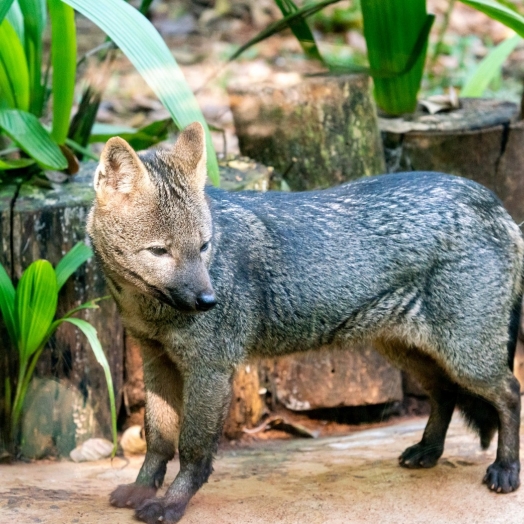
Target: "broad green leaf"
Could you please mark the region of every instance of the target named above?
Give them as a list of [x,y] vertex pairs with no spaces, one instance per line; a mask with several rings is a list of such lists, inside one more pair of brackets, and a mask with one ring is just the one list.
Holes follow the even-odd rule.
[[73,9],[60,0],[48,0],[51,25],[51,58],[53,70],[52,84],[53,104],[53,122],[51,135],[57,144],[64,144],[68,133],[76,78],[76,29]]
[[12,5],[14,0],[2,0],[0,3],[0,23],[2,22],[10,9]]
[[43,39],[47,21],[45,0],[17,0],[23,13],[25,38],[24,45],[29,70],[31,98],[30,103],[30,112],[34,114],[38,117],[42,116],[45,94],[45,87],[42,83],[43,55]]
[[502,66],[511,53],[522,40],[521,35],[515,35],[508,38],[492,49],[488,54],[478,65],[472,75],[461,90],[461,97],[481,97],[494,77],[499,74]]
[[[289,23],[289,27],[299,42],[306,56],[311,59],[316,59],[323,63],[323,59],[319,51],[312,32],[304,18],[298,18]],[[291,15],[297,12],[299,9],[292,0],[274,0],[284,17]]]
[[18,346],[21,358],[28,359],[39,347],[46,338],[56,312],[58,292],[55,272],[51,264],[46,260],[36,260],[24,272],[18,284],[15,295],[15,322],[19,325],[18,338]]
[[3,322],[7,329],[10,338],[13,344],[16,344],[17,340],[17,331],[14,313],[15,289],[4,267],[0,263],[0,310],[2,314]]
[[426,13],[426,0],[405,0],[401,3],[397,0],[362,0],[361,7],[363,16],[364,34],[366,41],[371,71],[394,73],[405,70],[410,65],[408,72],[389,78],[374,76],[375,98],[379,108],[391,115],[397,115],[414,111],[417,103],[417,94],[421,83],[427,47],[427,39],[434,17]]
[[2,107],[6,107],[16,108],[27,111],[29,107],[30,86],[29,85],[29,76],[24,49],[15,30],[5,17],[3,21],[0,25],[0,96],[6,102]]
[[524,38],[524,17],[517,12],[494,0],[461,0],[461,2],[482,12],[492,19],[500,22],[513,30],[522,37]]
[[85,262],[92,257],[93,253],[91,249],[87,245],[82,242],[79,242],[60,260],[55,269],[57,284],[57,289],[60,290],[70,276]]
[[238,57],[249,48],[258,43],[290,27],[291,25],[300,20],[304,20],[308,17],[316,13],[327,6],[342,1],[340,0],[324,0],[315,4],[308,4],[302,7],[295,12],[271,24],[242,46],[227,60],[232,61]]
[[214,185],[219,183],[218,165],[209,129],[196,100],[179,67],[163,40],[151,23],[137,10],[122,0],[105,0],[101,2],[93,2],[93,0],[64,0],[64,2],[72,6],[100,27],[121,49],[153,90],[170,113],[178,128],[182,129],[195,121],[199,121],[206,131],[206,142],[208,154],[208,174]]
[[108,389],[109,395],[111,415],[112,425],[112,432],[114,448],[113,449],[113,455],[115,454],[117,445],[116,407],[113,383],[109,364],[99,341],[95,328],[85,320],[74,318],[64,318],[56,321],[55,325],[64,322],[68,322],[74,325],[83,332],[90,344],[96,359],[103,369]]
[[90,138],[90,143],[105,142],[115,135],[127,141],[135,150],[141,150],[150,147],[167,138],[169,128],[174,126],[171,119],[164,119],[152,123],[139,129],[127,128],[119,126],[112,126],[105,124],[96,124],[93,128],[93,132]]
[[393,79],[406,74],[410,72],[420,58],[421,53],[425,52],[430,31],[435,18],[434,15],[428,15],[426,22],[422,28],[415,44],[409,55],[409,58],[402,68],[398,69],[388,69],[384,68],[380,70],[365,67],[355,63],[345,64],[340,62],[336,63],[331,61],[325,60],[330,70],[335,73],[346,73],[367,74],[371,76],[375,79]]
[[36,162],[32,159],[20,158],[22,159],[15,159],[11,160],[7,159],[0,159],[0,171],[24,168],[34,164]]
[[138,129],[127,126],[122,125],[106,124],[108,123],[95,122],[92,129],[92,136],[97,137],[97,139],[91,141],[94,142],[105,141],[114,136],[121,136],[125,134],[129,135],[138,132]]
[[6,18],[9,22],[16,32],[21,43],[25,43],[24,18],[18,1],[14,1],[11,6],[11,7],[7,13]]
[[49,134],[34,115],[23,111],[13,110],[0,110],[0,128],[25,152],[42,166],[50,169],[61,170],[67,168],[67,161],[58,147],[52,140]]

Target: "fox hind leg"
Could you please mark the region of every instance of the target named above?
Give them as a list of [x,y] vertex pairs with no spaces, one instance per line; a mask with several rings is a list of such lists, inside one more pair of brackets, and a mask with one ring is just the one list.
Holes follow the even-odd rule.
[[377,349],[401,368],[413,375],[429,395],[431,409],[429,419],[420,442],[407,448],[399,457],[399,463],[402,467],[411,468],[429,468],[435,466],[443,452],[446,433],[457,401],[457,387],[437,363],[432,358],[415,347],[409,346],[399,341],[374,341]]
[[500,493],[508,493],[517,489],[520,484],[519,476],[520,472],[519,447],[520,407],[521,403],[519,382],[508,369],[507,374],[499,380],[498,384],[490,383],[484,392],[480,388],[476,388],[476,394],[483,397],[493,405],[497,411],[499,419],[497,453],[495,462],[489,466],[483,481],[490,490]]

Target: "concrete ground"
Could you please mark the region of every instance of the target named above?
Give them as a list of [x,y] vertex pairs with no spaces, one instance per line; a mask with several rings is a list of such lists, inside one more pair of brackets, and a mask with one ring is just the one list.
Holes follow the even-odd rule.
[[[418,441],[426,421],[421,418],[339,437],[260,442],[250,449],[224,450],[219,453],[211,479],[191,501],[182,524],[318,524],[376,523],[457,524],[522,524],[524,520],[524,488],[507,495],[495,495],[480,483],[485,470],[495,457],[495,443],[485,452],[480,450],[477,438],[465,428],[459,417],[455,416],[449,431],[445,452],[437,467],[429,470],[407,470],[397,466],[397,458],[404,448]],[[41,523],[122,524],[135,522],[132,511],[109,507],[108,495],[118,484],[132,482],[144,457],[136,457],[128,461],[121,458],[81,464],[69,462],[41,462],[0,466],[0,523],[29,524],[35,522]],[[168,467],[167,482],[171,482],[178,469],[178,462],[174,461]]]

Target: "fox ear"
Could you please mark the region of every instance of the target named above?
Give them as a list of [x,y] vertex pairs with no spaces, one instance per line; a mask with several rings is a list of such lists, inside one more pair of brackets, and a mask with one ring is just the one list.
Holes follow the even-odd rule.
[[108,190],[114,192],[126,194],[130,193],[136,188],[138,184],[147,179],[146,168],[136,153],[126,141],[118,137],[114,137],[109,139],[104,148],[101,155],[100,163],[97,169],[94,180],[94,186],[97,194],[101,191]]
[[182,175],[186,178],[188,183],[194,188],[203,192],[207,175],[206,161],[207,161],[205,132],[203,126],[198,122],[194,122],[185,128],[178,138],[174,146],[173,153]]

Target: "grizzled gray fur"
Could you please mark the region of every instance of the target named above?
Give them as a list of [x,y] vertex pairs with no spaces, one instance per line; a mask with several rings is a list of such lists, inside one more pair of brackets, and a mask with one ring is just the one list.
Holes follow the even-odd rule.
[[[139,342],[143,353],[147,400],[146,415],[147,457],[135,483],[117,488],[110,497],[112,505],[135,507],[138,518],[146,522],[179,522],[191,497],[208,478],[230,398],[232,376],[238,364],[253,357],[286,355],[340,341],[371,340],[392,362],[414,374],[430,394],[432,411],[421,441],[403,452],[399,464],[409,468],[434,466],[443,451],[446,431],[455,406],[460,408],[486,447],[498,429],[498,454],[483,480],[492,491],[507,493],[519,487],[519,439],[520,393],[512,368],[521,303],[524,245],[519,229],[491,192],[472,181],[436,173],[406,173],[368,178],[323,191],[299,193],[233,193],[204,188],[206,155],[203,128],[194,123],[182,133],[173,150],[138,155],[120,138],[108,141],[95,180],[97,195],[87,227],[127,329]],[[175,450],[179,449],[181,470],[163,498],[153,498]]]

